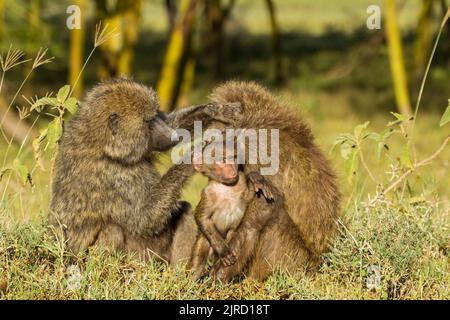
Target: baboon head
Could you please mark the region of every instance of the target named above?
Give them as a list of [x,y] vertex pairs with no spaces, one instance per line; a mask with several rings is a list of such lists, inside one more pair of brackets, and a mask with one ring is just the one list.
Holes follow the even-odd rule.
[[204,175],[213,180],[226,185],[235,185],[239,179],[239,166],[234,156],[227,158],[226,154],[225,143],[212,142],[207,144],[207,146],[211,151],[211,158],[207,159],[200,153],[194,152],[192,156],[192,162],[194,170]]
[[87,119],[86,124],[94,139],[102,143],[96,147],[100,147],[106,157],[129,164],[140,162],[147,153],[154,151],[165,151],[177,143],[171,140],[174,130],[166,124],[164,114],[158,111],[159,107],[158,97],[153,90],[133,81],[121,78],[101,83],[89,93],[84,104],[80,111]]

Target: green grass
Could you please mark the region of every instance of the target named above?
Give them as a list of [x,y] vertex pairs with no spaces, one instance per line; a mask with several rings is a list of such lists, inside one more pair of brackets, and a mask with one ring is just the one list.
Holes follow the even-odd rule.
[[[190,280],[188,272],[181,267],[175,269],[156,263],[145,264],[117,254],[93,251],[87,256],[74,258],[48,233],[46,221],[50,191],[51,161],[46,157],[43,170],[39,169],[33,174],[33,186],[25,185],[13,174],[0,207],[0,299],[13,299],[250,299],[450,299],[449,207],[450,189],[450,150],[449,146],[430,166],[419,169],[401,188],[373,206],[367,206],[369,195],[373,197],[376,187],[363,171],[359,172],[356,193],[344,173],[345,164],[338,151],[329,153],[334,140],[339,133],[352,131],[355,126],[370,120],[370,130],[380,132],[393,119],[388,111],[396,111],[385,46],[373,50],[366,44],[372,34],[360,29],[365,26],[366,9],[369,4],[379,4],[384,1],[355,0],[337,1],[284,0],[276,2],[283,35],[283,52],[288,62],[289,83],[281,89],[271,86],[269,65],[270,53],[270,36],[263,1],[237,0],[238,7],[229,26],[229,56],[226,78],[252,79],[268,84],[272,90],[291,103],[310,123],[318,144],[331,160],[344,195],[340,231],[331,251],[325,256],[320,271],[313,276],[276,273],[262,284],[245,278],[242,282],[223,285],[209,281],[196,283]],[[449,98],[448,85],[450,77],[443,53],[439,52],[430,74],[416,126],[416,147],[419,160],[432,154],[448,134],[448,127],[439,128],[438,122]],[[146,2],[142,25],[143,29],[136,59],[137,69],[136,78],[149,84],[155,83],[165,45],[165,18],[161,3]],[[56,61],[56,71],[50,68],[33,78],[32,88],[38,93],[57,90],[64,83],[66,60]],[[191,104],[204,101],[214,84],[207,72],[208,63],[200,61],[195,86],[189,98]],[[364,148],[366,160],[373,173],[381,180],[388,181],[390,167],[386,157],[378,160],[375,155],[375,146],[369,142]],[[419,1],[407,1],[401,12],[400,25],[408,34],[418,15]],[[183,198],[196,205],[207,179],[196,175],[184,190]],[[67,288],[67,267],[74,263],[81,267],[81,288],[74,290]],[[375,265],[381,272],[381,284],[377,290],[367,290],[367,268]],[[389,154],[395,163],[399,158],[405,141],[394,137],[389,143]],[[32,147],[26,146],[20,160],[30,168],[35,164]],[[412,59],[412,41],[407,35],[405,43],[406,62],[409,71]],[[87,68],[87,83],[94,83],[95,68]],[[12,163],[19,147],[13,144],[7,163]],[[167,154],[157,167],[162,171],[168,168]],[[418,86],[417,79],[409,79],[413,94]],[[0,138],[1,160],[7,145]],[[0,184],[0,198],[5,190],[5,179]],[[47,123],[45,118],[39,125],[44,128]],[[6,82],[11,88],[16,81]]]
[[[344,217],[346,227],[340,227],[340,233],[331,252],[325,256],[324,262],[319,272],[313,276],[276,273],[262,284],[245,278],[241,283],[223,284],[215,283],[208,279],[197,283],[190,280],[189,273],[183,268],[172,268],[156,263],[141,263],[128,257],[92,250],[87,257],[73,258],[54,241],[46,230],[45,220],[38,224],[25,224],[3,217],[0,230],[0,283],[8,284],[3,297],[7,299],[318,299],[449,299],[449,247],[447,242],[449,227],[448,206],[429,202],[413,205],[403,202],[379,203],[375,208],[365,208],[357,205]],[[367,266],[376,266],[381,271],[381,286],[376,290],[367,290],[366,285]],[[72,289],[67,287],[68,276],[66,267],[75,262],[81,269],[80,288]]]

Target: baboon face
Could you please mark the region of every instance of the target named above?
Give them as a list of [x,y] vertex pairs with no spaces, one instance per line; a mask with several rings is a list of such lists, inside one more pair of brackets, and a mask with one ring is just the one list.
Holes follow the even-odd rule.
[[164,114],[158,111],[159,107],[158,99],[154,91],[141,85],[127,81],[118,81],[101,85],[95,89],[88,98],[88,104],[93,105],[90,116],[93,121],[94,132],[98,132],[98,127],[104,125],[105,131],[103,150],[107,157],[128,164],[136,163],[142,160],[151,151],[164,151],[176,144],[176,134],[173,142],[171,138],[174,130],[165,123]]
[[204,163],[202,158],[202,154],[194,152],[192,159],[193,166],[196,171],[204,175],[213,180],[218,182],[229,186],[234,185],[238,182],[239,178],[239,167],[234,156],[226,157],[226,149],[219,149],[225,145],[213,142],[208,145],[214,145],[218,148],[213,150],[212,154],[214,158],[215,156],[215,151],[222,150],[222,156],[217,159],[215,158],[212,163]]

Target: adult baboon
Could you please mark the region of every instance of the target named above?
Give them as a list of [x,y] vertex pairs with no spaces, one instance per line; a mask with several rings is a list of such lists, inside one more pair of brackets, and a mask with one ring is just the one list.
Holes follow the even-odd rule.
[[128,79],[117,79],[98,84],[89,92],[79,111],[67,125],[59,142],[59,151],[55,164],[49,220],[52,225],[61,228],[69,249],[75,253],[86,250],[91,244],[128,252],[134,252],[146,258],[156,257],[166,261],[172,261],[189,258],[191,245],[195,239],[195,224],[188,203],[178,201],[183,185],[194,172],[191,165],[184,164],[173,166],[161,177],[153,165],[154,152],[167,150],[175,144],[171,141],[172,127],[191,128],[194,119],[209,123],[214,119],[231,119],[239,110],[238,105],[222,106],[210,104],[188,108],[165,116],[158,111],[159,105],[156,93],[151,89]]
[[[214,274],[220,279],[226,281],[243,271],[256,278],[263,279],[269,275],[273,263],[288,266],[288,270],[308,266],[313,268],[317,266],[322,253],[328,249],[336,229],[336,220],[339,214],[340,194],[335,181],[335,176],[328,162],[314,142],[313,133],[294,108],[280,101],[258,84],[241,82],[229,82],[213,90],[212,101],[216,103],[239,102],[243,109],[240,120],[235,123],[236,128],[267,129],[279,129],[279,171],[274,175],[265,177],[284,195],[287,214],[274,215],[268,210],[264,199],[256,198],[251,202],[241,222],[227,244],[231,251],[237,252],[236,263],[230,266],[218,264]],[[244,165],[245,173],[257,171],[264,165],[260,163]],[[303,261],[301,266],[294,265],[299,261]]]

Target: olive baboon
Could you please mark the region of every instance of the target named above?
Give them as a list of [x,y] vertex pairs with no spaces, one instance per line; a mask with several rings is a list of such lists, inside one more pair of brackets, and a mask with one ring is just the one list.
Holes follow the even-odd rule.
[[188,203],[178,201],[182,187],[194,171],[191,165],[183,164],[173,166],[161,177],[153,165],[154,151],[168,150],[174,143],[171,139],[173,129],[169,126],[191,129],[194,119],[209,123],[214,119],[230,119],[240,111],[239,106],[220,106],[211,104],[183,109],[166,116],[158,112],[159,105],[156,93],[151,89],[127,79],[117,79],[99,84],[89,92],[79,111],[67,125],[59,142],[59,151],[55,164],[49,222],[53,225],[61,228],[69,249],[75,253],[85,250],[93,244],[127,252],[135,252],[144,258],[157,257],[166,261],[189,259],[191,246],[195,240],[195,223]]
[[202,154],[194,154],[193,161],[194,169],[209,178],[209,183],[203,191],[200,203],[197,206],[194,215],[198,226],[200,230],[194,247],[189,266],[194,273],[194,279],[198,279],[206,274],[206,264],[209,257],[217,256],[227,266],[236,263],[236,254],[230,251],[225,241],[239,224],[249,204],[257,192],[261,192],[268,201],[273,201],[271,186],[258,172],[252,172],[246,176],[234,159],[218,159],[210,163],[200,161]]
[[[237,254],[236,263],[229,266],[217,263],[213,275],[226,282],[244,270],[249,275],[262,280],[269,275],[276,263],[290,270],[308,266],[314,269],[318,264],[321,254],[328,249],[336,229],[336,220],[339,214],[340,194],[335,181],[335,176],[329,164],[315,143],[311,130],[292,107],[280,101],[258,84],[241,82],[228,82],[214,90],[212,98],[213,103],[239,102],[243,109],[240,117],[234,126],[238,128],[269,129],[279,129],[279,170],[274,176],[265,176],[285,198],[286,214],[272,214],[264,200],[256,197],[251,201],[241,222],[227,242],[229,249]],[[244,170],[246,174],[260,169],[264,164],[245,164]]]

